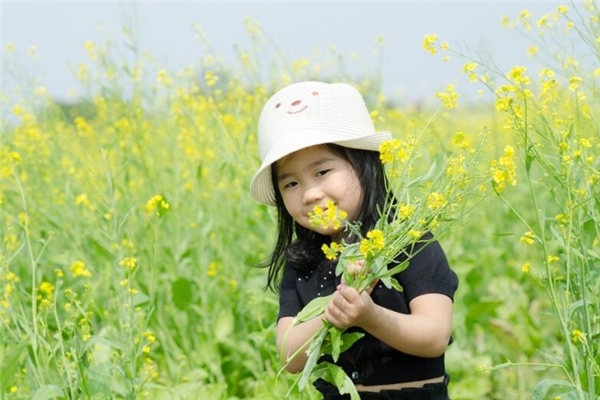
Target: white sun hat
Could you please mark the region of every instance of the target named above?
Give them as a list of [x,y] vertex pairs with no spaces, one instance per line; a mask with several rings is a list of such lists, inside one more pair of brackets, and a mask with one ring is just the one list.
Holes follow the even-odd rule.
[[269,205],[275,205],[275,196],[271,174],[271,165],[282,158],[296,151],[319,144],[332,143],[351,148],[378,151],[381,143],[392,138],[390,132],[376,132],[368,110],[360,93],[350,85],[342,83],[328,83],[308,81],[293,84],[282,89],[270,98],[261,111],[258,126],[258,143],[262,164],[254,176],[250,186],[251,196],[259,202]]

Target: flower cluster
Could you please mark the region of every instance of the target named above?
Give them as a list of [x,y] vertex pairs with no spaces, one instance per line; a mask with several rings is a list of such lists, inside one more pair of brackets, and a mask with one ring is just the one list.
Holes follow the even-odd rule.
[[504,190],[507,183],[513,186],[516,184],[516,168],[515,159],[516,157],[514,148],[508,144],[504,150],[504,155],[497,160],[492,160],[490,164],[490,169],[492,177],[492,181],[495,192],[499,194]]
[[385,243],[385,239],[384,235],[382,231],[378,229],[375,229],[368,232],[365,238],[361,240],[359,250],[362,255],[366,258],[377,255],[376,254],[384,248]]
[[325,209],[320,206],[316,206],[313,211],[309,215],[310,223],[314,226],[319,226],[325,229],[329,228],[330,226],[337,231],[342,225],[342,221],[347,218],[347,213],[343,210],[339,210],[336,204],[332,201],[328,200],[325,205]]
[[163,215],[166,211],[170,209],[170,205],[162,195],[155,195],[146,203],[145,208],[148,213],[153,213],[158,216]]

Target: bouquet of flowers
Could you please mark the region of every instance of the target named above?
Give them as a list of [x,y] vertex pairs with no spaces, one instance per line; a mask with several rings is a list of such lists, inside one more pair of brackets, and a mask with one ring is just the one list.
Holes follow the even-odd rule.
[[[363,236],[359,223],[348,221],[344,210],[340,210],[332,203],[326,205],[326,210],[316,206],[311,216],[311,222],[315,225],[342,227],[359,239],[351,243],[343,241],[323,245],[322,249],[328,259],[337,261],[336,276],[343,275],[346,284],[355,288],[359,293],[370,288],[378,279],[388,288],[402,289],[394,276],[408,266],[411,255],[403,262],[388,269],[407,248],[416,243],[426,243],[424,233],[434,232],[435,240],[457,222],[486,195],[485,186],[491,179],[481,167],[477,157],[487,135],[485,131],[474,149],[460,131],[452,140],[455,151],[436,160],[424,160],[431,165],[426,171],[419,174],[417,164],[424,157],[417,149],[420,137],[411,137],[405,141],[395,139],[383,143],[380,148],[380,158],[389,177],[388,200],[381,212],[375,227]],[[335,385],[342,394],[350,394],[353,400],[360,399],[352,381],[338,365],[319,361],[323,355],[330,355],[335,363],[340,355],[364,335],[358,332],[346,333],[323,319],[323,326],[305,345],[288,359],[293,358],[302,351],[307,353],[308,358],[302,373],[296,383],[302,391],[310,380],[323,379]],[[333,295],[315,298],[295,317],[294,326],[321,315]],[[358,262],[362,264],[362,269],[357,273],[350,273],[348,265]]]

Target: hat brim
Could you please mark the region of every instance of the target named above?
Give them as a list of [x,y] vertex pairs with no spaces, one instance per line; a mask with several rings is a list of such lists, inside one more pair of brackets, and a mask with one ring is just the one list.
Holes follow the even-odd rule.
[[[358,138],[354,138],[345,140],[340,140],[340,136],[338,132],[331,133],[313,130],[304,130],[291,135],[287,135],[285,139],[280,141],[277,145],[273,146],[271,151],[265,155],[263,162],[251,181],[250,190],[251,196],[256,200],[267,205],[275,205],[275,195],[272,183],[271,170],[271,165],[282,158],[299,150],[312,146],[324,144],[328,143],[337,144],[345,147],[373,151],[379,151],[380,145],[384,142],[392,139],[391,133],[386,131],[378,132]],[[306,143],[312,143],[308,147]]]

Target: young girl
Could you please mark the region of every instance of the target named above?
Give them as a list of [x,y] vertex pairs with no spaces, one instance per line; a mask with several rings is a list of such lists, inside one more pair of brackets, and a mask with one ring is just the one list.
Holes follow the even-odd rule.
[[[362,332],[366,335],[340,356],[337,363],[351,377],[362,399],[447,399],[448,376],[444,366],[444,353],[450,342],[453,296],[458,284],[457,276],[449,267],[446,257],[440,245],[427,234],[427,244],[417,244],[410,251],[414,253],[407,268],[396,276],[404,291],[388,289],[380,283],[375,283],[371,290],[359,293],[335,276],[335,262],[327,261],[321,249],[322,245],[343,239],[348,243],[354,238],[342,228],[312,226],[308,217],[316,205],[325,208],[326,202],[331,201],[340,209],[347,212],[349,221],[360,221],[363,235],[373,228],[386,201],[386,176],[378,154],[379,145],[392,137],[388,132],[375,132],[369,113],[359,92],[350,85],[338,83],[302,82],[283,88],[266,103],[260,115],[258,135],[262,164],[252,180],[250,194],[260,202],[278,208],[278,238],[268,265],[268,287],[279,292],[280,305],[277,328],[277,349],[282,359],[286,361],[303,346],[322,325],[323,318],[339,328]],[[334,294],[324,314],[292,327],[293,319],[312,298]],[[345,399],[334,386],[318,379],[314,385],[326,399]],[[305,352],[300,352],[285,366],[289,372],[302,371],[307,359]],[[362,266],[355,263],[349,268],[356,273]]]

